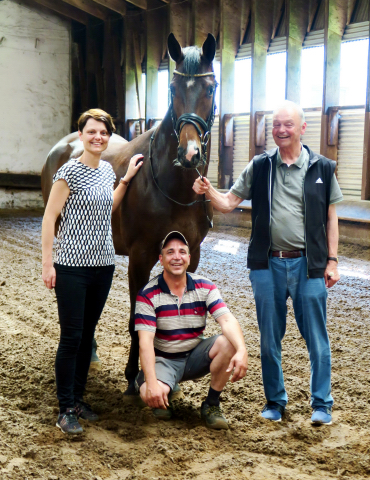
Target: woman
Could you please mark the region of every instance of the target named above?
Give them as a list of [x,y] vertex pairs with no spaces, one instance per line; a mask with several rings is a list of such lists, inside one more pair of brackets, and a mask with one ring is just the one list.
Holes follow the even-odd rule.
[[[110,164],[101,160],[101,154],[107,147],[110,138],[115,129],[111,116],[100,109],[91,109],[81,115],[78,121],[79,137],[85,148],[80,158],[70,160],[57,171],[45,211],[42,227],[42,277],[46,287],[50,289],[55,287],[61,331],[60,340],[55,363],[57,393],[60,411],[56,425],[65,433],[79,433],[83,431],[78,418],[94,421],[98,418],[89,405],[82,401],[89,368],[94,331],[106,301],[111,286],[114,269],[114,250],[111,226],[111,215],[122,200],[130,182],[142,165],[142,160],[137,164],[142,155],[135,155],[130,161],[126,175],[121,179],[117,187],[113,192],[113,187],[116,177]],[[52,260],[52,250],[56,220],[61,213],[61,219],[57,236],[56,255],[54,266]]]

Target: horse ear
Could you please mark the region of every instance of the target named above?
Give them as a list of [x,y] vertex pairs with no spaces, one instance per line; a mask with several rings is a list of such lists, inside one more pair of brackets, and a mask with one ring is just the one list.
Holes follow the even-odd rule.
[[216,50],[216,40],[214,36],[210,33],[209,32],[207,38],[205,41],[202,48],[202,53],[206,60],[210,63],[212,62],[215,56]]
[[176,63],[181,63],[179,62],[183,59],[183,55],[181,46],[175,37],[173,33],[170,33],[168,37],[168,41],[167,42],[168,46],[168,50],[171,57]]

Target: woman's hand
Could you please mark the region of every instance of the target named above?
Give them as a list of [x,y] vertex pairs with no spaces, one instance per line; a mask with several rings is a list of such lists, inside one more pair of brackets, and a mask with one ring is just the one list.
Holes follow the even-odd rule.
[[52,265],[50,266],[43,266],[42,271],[42,278],[46,287],[50,289],[54,288],[56,283],[56,273],[55,269]]
[[142,154],[138,154],[133,156],[130,160],[129,164],[128,169],[123,179],[130,183],[131,180],[136,174],[143,164],[143,160],[139,162],[139,159],[144,158]]

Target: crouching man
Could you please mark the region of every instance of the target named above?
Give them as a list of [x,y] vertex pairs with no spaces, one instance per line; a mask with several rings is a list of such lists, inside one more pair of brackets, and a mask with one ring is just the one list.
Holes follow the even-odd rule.
[[[135,328],[139,336],[141,370],[136,379],[136,387],[143,401],[150,407],[157,418],[170,419],[172,414],[170,398],[175,385],[183,381],[196,379],[211,373],[211,382],[208,394],[201,407],[201,416],[208,428],[215,429],[228,429],[228,423],[220,410],[219,397],[232,373],[231,383],[237,381],[246,375],[248,358],[243,336],[240,326],[223,301],[217,288],[211,281],[199,275],[186,272],[190,262],[190,256],[188,242],[180,232],[172,231],[162,241],[159,259],[164,271],[150,282],[138,293],[135,314]],[[204,339],[203,333],[206,325],[207,311],[220,325],[223,334]]]

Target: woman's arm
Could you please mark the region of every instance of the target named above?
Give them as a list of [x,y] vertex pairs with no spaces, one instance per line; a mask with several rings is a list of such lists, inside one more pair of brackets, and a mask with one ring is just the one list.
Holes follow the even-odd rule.
[[65,180],[60,179],[52,187],[49,197],[48,202],[46,206],[42,224],[42,278],[46,287],[50,289],[55,287],[55,271],[52,260],[52,251],[56,219],[60,213],[70,193],[70,190]]
[[142,167],[143,161],[138,162],[139,158],[143,158],[143,154],[137,154],[131,158],[129,164],[128,169],[123,179],[127,183],[120,183],[114,191],[113,196],[113,202],[112,213],[114,212],[121,202],[127,190],[128,185],[132,178],[136,175],[137,171]]

